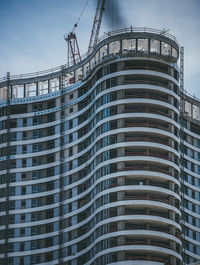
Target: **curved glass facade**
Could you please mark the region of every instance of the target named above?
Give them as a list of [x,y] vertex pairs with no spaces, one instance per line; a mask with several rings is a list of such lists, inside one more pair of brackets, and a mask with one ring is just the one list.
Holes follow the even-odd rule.
[[[184,121],[180,114],[179,71],[177,63],[179,51],[179,47],[175,39],[153,32],[120,32],[102,39],[93,52],[80,62],[70,68],[62,67],[49,73],[8,77],[0,83],[1,110],[0,125],[0,191],[1,195],[0,204],[1,213],[0,218],[0,264],[18,265],[39,264],[100,264],[135,264],[142,263],[177,265],[200,259],[198,238],[199,192],[198,174],[200,170],[200,144],[200,137],[198,131],[199,103],[186,96],[185,103]],[[191,137],[196,145],[189,142]]]

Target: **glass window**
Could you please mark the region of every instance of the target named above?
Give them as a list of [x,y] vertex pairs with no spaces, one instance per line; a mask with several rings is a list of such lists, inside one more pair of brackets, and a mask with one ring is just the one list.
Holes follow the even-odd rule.
[[53,92],[57,91],[58,89],[59,91],[59,79],[57,78],[53,78],[55,79],[51,79],[50,82],[50,93]]
[[66,87],[74,83],[75,81],[74,72],[69,72],[71,73],[66,74],[63,81],[64,81],[64,86]]
[[27,84],[25,85],[26,89],[26,96],[29,97],[36,96],[37,93],[36,88],[36,83],[30,83],[32,84]]
[[161,43],[161,54],[164,55],[170,56],[171,54],[171,46],[169,44],[162,42]]
[[75,71],[75,82],[77,82],[81,80],[83,76],[83,68],[81,67],[79,68]]
[[48,85],[49,87],[48,83],[48,79],[47,81],[41,82],[38,83],[38,95],[41,95],[49,93],[48,92]]
[[151,39],[150,42],[150,52],[158,54],[160,54],[160,41],[158,40]]
[[194,105],[193,106],[193,118],[199,120],[200,120],[200,108],[198,106]]
[[95,64],[99,63],[99,59],[100,53],[98,50],[97,53],[96,52],[94,59],[95,57]]
[[172,56],[176,58],[178,58],[178,54],[177,50],[173,47],[172,48]]
[[2,87],[4,88],[0,88],[0,99],[4,99],[3,100],[7,98],[7,87]]
[[108,55],[108,46],[106,45],[100,48],[100,60],[101,62],[102,58]]
[[190,116],[191,118],[191,103],[187,102],[186,100],[185,102],[185,110],[186,114]]
[[120,53],[120,41],[117,41],[109,43],[109,54],[113,54]]
[[86,63],[83,67],[83,76],[86,77],[86,76],[89,72],[89,63]]
[[136,50],[136,39],[126,39],[122,40],[122,51],[123,53],[132,52],[135,50]]
[[24,85],[16,85],[12,87],[12,98],[23,98],[24,96]]
[[138,39],[138,51],[148,52],[148,41],[149,43],[148,39]]

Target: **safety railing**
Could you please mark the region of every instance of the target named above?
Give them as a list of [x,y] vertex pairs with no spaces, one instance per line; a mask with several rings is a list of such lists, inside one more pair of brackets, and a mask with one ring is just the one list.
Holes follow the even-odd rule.
[[[151,33],[160,35],[165,36],[170,39],[176,42],[177,45],[179,45],[177,39],[172,35],[163,31],[145,27],[134,27],[130,26],[132,27],[124,28],[119,30],[113,31],[106,33],[98,39],[98,43],[99,43],[108,38],[112,36],[113,36],[125,33],[132,33],[136,32]],[[73,63],[72,63],[68,65],[66,64],[50,69],[37,72],[30,73],[17,75],[14,75],[9,78],[12,80],[22,79],[38,77],[49,74],[55,73],[60,71],[63,69],[73,66]],[[89,55],[88,52],[81,56],[81,61],[83,60]],[[6,81],[6,77],[2,77],[1,79],[0,77],[0,83]]]

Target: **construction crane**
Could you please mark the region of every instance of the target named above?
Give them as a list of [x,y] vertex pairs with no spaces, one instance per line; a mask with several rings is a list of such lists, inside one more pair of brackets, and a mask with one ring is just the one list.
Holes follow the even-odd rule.
[[92,51],[97,44],[99,35],[100,28],[102,19],[103,13],[105,9],[104,7],[105,3],[105,0],[98,0],[96,11],[96,13],[94,19],[93,26],[92,30],[89,44],[88,49],[88,54]]
[[[75,31],[84,12],[85,9],[89,1],[90,0],[87,0],[79,17],[72,30],[69,34],[65,35],[64,38],[66,41],[68,45],[68,55],[67,59],[68,67],[71,65],[75,65],[77,62],[81,61],[81,59],[79,47]],[[92,52],[98,41],[99,33],[103,14],[105,2],[105,0],[98,0],[96,11],[95,15],[91,34],[88,49],[88,54]]]
[[75,64],[82,59],[81,58],[78,42],[77,39],[75,32],[76,29],[82,16],[87,5],[89,1],[90,0],[87,0],[79,17],[72,30],[69,34],[65,35],[64,38],[66,40],[68,47],[68,55],[67,60],[68,68],[72,63],[73,65]]

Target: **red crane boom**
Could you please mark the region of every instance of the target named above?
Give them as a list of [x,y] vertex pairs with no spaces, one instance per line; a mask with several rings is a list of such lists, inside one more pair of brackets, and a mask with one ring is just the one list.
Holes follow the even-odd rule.
[[[74,65],[78,62],[81,61],[80,51],[79,48],[76,35],[75,32],[76,27],[77,27],[81,17],[87,5],[89,0],[87,0],[79,17],[72,30],[69,34],[64,36],[65,39],[68,45],[68,59],[67,57],[68,64],[68,68],[70,65]],[[105,0],[98,0],[96,11],[94,19],[93,26],[92,30],[89,44],[88,49],[88,53],[90,53],[94,48],[97,44],[99,35],[100,28],[103,14],[105,2]]]

